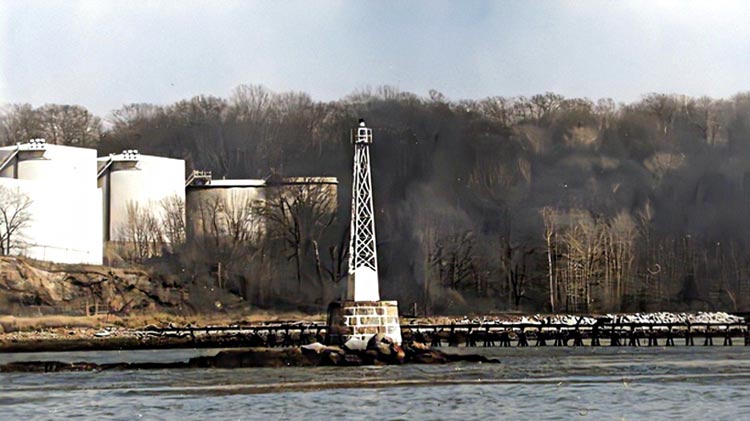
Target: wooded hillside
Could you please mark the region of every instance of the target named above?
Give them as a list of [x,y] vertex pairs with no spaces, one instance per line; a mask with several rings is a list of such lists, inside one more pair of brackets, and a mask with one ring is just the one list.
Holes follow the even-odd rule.
[[338,216],[332,221],[310,217],[299,232],[300,271],[283,227],[261,243],[254,243],[226,262],[223,285],[216,284],[216,258],[191,245],[177,247],[172,254],[147,264],[167,265],[189,282],[230,289],[252,304],[269,306],[281,303],[324,306],[341,289],[349,215],[352,149],[348,134],[361,116],[375,132],[372,150],[382,295],[433,313],[503,310],[554,311],[617,311],[697,309],[750,310],[750,226],[745,222],[750,212],[750,94],[742,93],[728,99],[692,98],[679,95],[648,94],[633,104],[562,97],[553,93],[524,97],[453,101],[434,91],[427,98],[385,87],[330,102],[316,102],[304,93],[275,93],[258,86],[239,86],[229,98],[201,96],[166,106],[133,103],[100,118],[77,106],[47,105],[36,109],[27,105],[7,105],[0,117],[0,143],[9,144],[43,136],[48,142],[95,147],[103,154],[133,148],[143,153],[185,158],[190,169],[211,170],[215,177],[336,176],[340,180]]

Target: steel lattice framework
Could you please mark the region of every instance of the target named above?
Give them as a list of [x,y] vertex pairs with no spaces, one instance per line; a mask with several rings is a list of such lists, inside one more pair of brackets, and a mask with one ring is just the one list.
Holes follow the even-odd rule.
[[372,130],[366,127],[364,121],[360,119],[360,125],[353,133],[352,140],[354,144],[354,162],[353,175],[349,262],[348,299],[359,301],[379,301],[379,292],[376,241],[369,146],[372,142]]

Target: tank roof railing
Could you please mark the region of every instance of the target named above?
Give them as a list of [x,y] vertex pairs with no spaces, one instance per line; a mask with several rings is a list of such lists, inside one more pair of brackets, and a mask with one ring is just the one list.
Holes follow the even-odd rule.
[[27,145],[29,150],[42,150],[46,149],[46,140],[42,138],[38,138],[34,139],[30,139]]
[[139,158],[139,151],[136,149],[126,149],[128,150],[123,150],[121,154],[121,157],[117,157],[122,160],[133,161],[137,161]]
[[185,182],[185,186],[191,186],[194,182],[199,181],[201,185],[210,184],[212,180],[212,172],[210,171],[194,170],[190,175]]
[[35,154],[35,157],[43,159],[50,159],[45,157],[47,146],[46,140],[42,138],[34,138],[25,143],[16,143],[14,152],[7,158],[6,158],[0,166],[0,170],[4,169],[20,153],[31,153]]

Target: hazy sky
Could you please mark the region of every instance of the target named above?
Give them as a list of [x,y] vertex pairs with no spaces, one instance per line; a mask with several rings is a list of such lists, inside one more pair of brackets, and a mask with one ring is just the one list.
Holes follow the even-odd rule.
[[237,84],[261,84],[277,91],[306,91],[319,100],[337,99],[358,89],[386,84],[423,95],[435,88],[452,99],[524,95],[553,91],[567,96],[608,97],[627,102],[653,91],[722,97],[750,89],[750,1],[558,1],[240,1],[22,1],[0,0],[0,102],[29,102],[36,106],[49,102],[81,104],[102,115],[125,103],[144,102],[164,104],[199,94],[227,96]]

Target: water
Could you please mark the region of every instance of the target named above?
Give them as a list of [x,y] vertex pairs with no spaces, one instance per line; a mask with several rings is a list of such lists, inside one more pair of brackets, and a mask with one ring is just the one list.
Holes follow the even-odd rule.
[[[84,417],[94,419],[232,419],[426,419],[630,419],[741,419],[750,417],[750,348],[736,347],[617,348],[479,348],[468,350],[503,360],[503,364],[459,364],[424,366],[418,365],[352,368],[301,368],[224,370],[206,369],[64,373],[0,373],[0,419],[60,419],[70,417]],[[17,354],[0,354],[0,362],[48,359],[71,361],[113,362],[118,361],[175,361],[212,353],[217,350],[160,350],[142,351]]]

